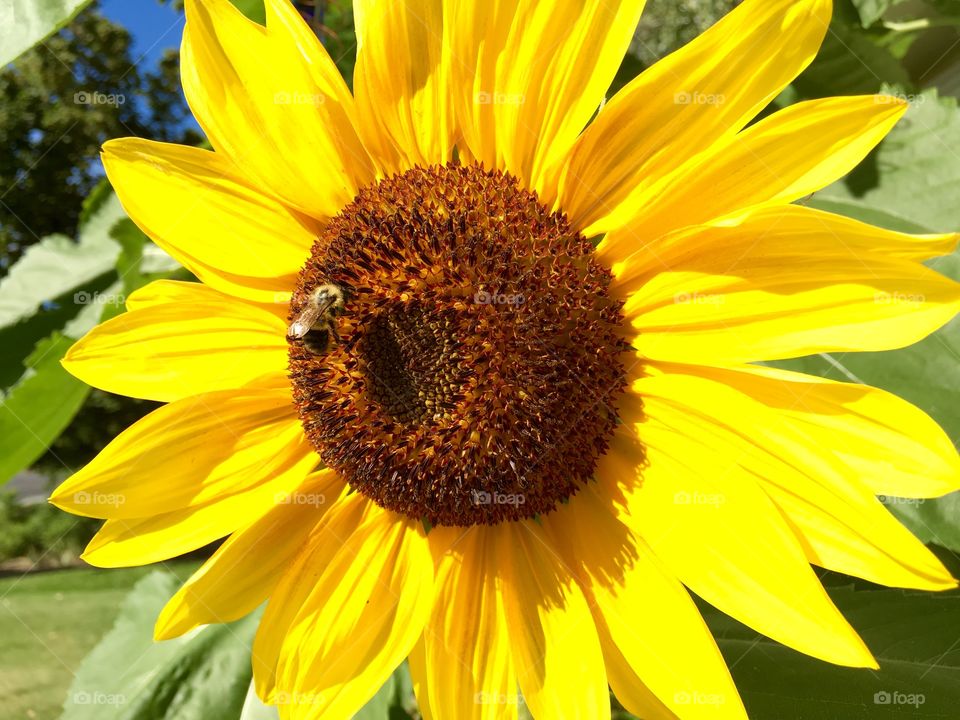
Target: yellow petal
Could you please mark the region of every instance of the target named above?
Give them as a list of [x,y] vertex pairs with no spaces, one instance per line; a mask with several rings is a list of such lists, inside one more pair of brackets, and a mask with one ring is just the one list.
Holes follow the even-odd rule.
[[[611,498],[622,492],[626,506],[619,508],[620,518],[695,593],[714,606],[761,633],[809,655],[838,664],[859,667],[877,667],[869,651],[833,605],[809,565],[800,544],[770,499],[762,491],[753,477],[739,465],[739,456],[749,451],[749,445],[719,449],[703,440],[699,424],[683,423],[684,416],[657,398],[643,398],[643,422],[627,416],[607,455],[602,458],[596,472],[603,489]],[[639,441],[644,449],[645,461],[638,465],[628,444]]]
[[546,3],[533,0],[481,2],[462,0],[454,4],[452,17],[447,28],[451,41],[452,79],[457,114],[468,153],[488,167],[496,167],[513,173],[526,186],[539,191],[552,201],[554,190],[545,186],[545,173],[568,152],[575,138],[598,108],[629,46],[645,0],[561,0]]
[[455,137],[449,78],[449,51],[444,42],[442,0],[406,0],[402,2],[381,2],[373,13],[356,8],[354,13],[362,17],[358,32],[358,52],[354,80],[360,133],[368,150],[386,174],[404,171],[416,165],[442,164],[449,160]]
[[602,646],[608,681],[612,692],[620,704],[630,713],[645,720],[678,720],[678,716],[671,712],[643,682],[610,636],[610,632],[602,620],[597,620],[597,627]]
[[105,568],[140,566],[173,558],[205,546],[251,523],[289,495],[303,480],[304,474],[288,473],[245,492],[230,495],[202,505],[194,505],[181,510],[139,518],[120,518],[107,520],[81,556],[88,564]]
[[[318,543],[321,537],[327,538],[326,543],[333,543],[326,549],[330,552],[343,545],[353,528],[357,528],[369,521],[371,515],[379,511],[377,506],[358,494],[349,494],[337,500],[334,506],[328,510],[319,527],[312,535],[312,541],[305,544],[293,563],[289,567],[272,594],[255,638],[252,656],[255,689],[259,697],[266,702],[274,702],[277,691],[277,671],[281,650],[291,625],[314,588],[323,571],[314,556],[323,549]],[[333,531],[337,536],[329,540],[330,533],[321,534],[320,530],[333,519],[337,523]]]
[[259,632],[283,634],[276,672],[276,689],[294,699],[285,715],[291,718],[350,717],[370,699],[413,648],[423,629],[431,608],[433,589],[433,562],[421,523],[378,509],[371,510],[359,525],[354,522],[369,500],[353,495],[334,506],[306,552],[308,557],[291,580],[283,579],[275,594],[281,608],[278,616],[286,618],[289,601],[289,583],[306,583],[310,588],[286,629],[270,621],[270,605]]
[[504,604],[514,665],[524,700],[535,718],[610,718],[610,705],[602,653],[596,628],[584,595],[535,522],[516,522],[498,525],[492,532],[497,544],[492,561],[505,565]]
[[722,363],[795,357],[827,351],[891,350],[918,341],[951,319],[960,307],[960,285],[918,263],[868,251],[845,245],[845,236],[795,234],[787,221],[778,225],[774,214],[748,214],[732,223],[692,228],[665,242],[662,256],[670,268],[661,272],[643,272],[644,259],[638,260],[637,273],[628,259],[621,270],[615,291],[628,299],[623,311],[637,332],[633,345],[645,357],[689,362]]
[[740,130],[810,63],[818,49],[831,18],[831,0],[746,0],[726,17],[684,47],[650,67],[609,101],[577,141],[561,179],[560,204],[574,225],[589,236],[605,233],[622,226],[636,211],[638,200],[669,173]]
[[[654,554],[643,540],[634,536],[616,516],[610,498],[601,499],[593,487],[582,490],[563,507],[543,518],[544,528],[583,588],[599,625],[603,625],[631,670],[667,709],[687,720],[698,718],[733,718],[745,720],[746,714],[723,658],[699,612],[684,587]],[[645,713],[645,707],[627,707],[634,714]],[[626,701],[636,692],[628,689]]]
[[265,375],[285,376],[287,363],[286,323],[275,315],[197,283],[168,283],[168,302],[141,306],[97,326],[70,348],[62,363],[71,374],[89,384],[112,393],[160,401],[172,401],[206,392],[239,388]]
[[[430,706],[427,685],[426,656],[423,636],[421,636],[408,657],[408,665],[410,672],[412,685],[417,703],[417,708],[422,720],[432,720],[435,716]],[[356,2],[355,8],[361,4]]]
[[701,369],[703,375],[727,384],[777,412],[782,420],[809,436],[817,446],[827,447],[876,494],[907,498],[927,498],[938,497],[960,489],[960,458],[951,439],[929,415],[910,403],[886,391],[865,385],[837,382],[818,377],[761,366],[742,366],[730,370]]
[[186,0],[185,9],[187,20],[181,54],[183,88],[191,109],[216,151],[224,153],[257,186],[315,218],[331,217],[353,199],[359,187],[374,179],[373,166],[355,130],[353,100],[334,63],[288,0],[266,0],[267,28],[248,20],[229,0]]
[[279,295],[287,297],[296,284],[297,273],[308,258],[318,225],[293,213],[242,178],[232,164],[219,154],[199,149],[129,138],[105,143],[102,159],[107,174],[124,208],[141,230],[206,283],[223,292],[261,302],[274,302]]
[[[841,258],[856,263],[861,256],[875,254],[909,260],[920,261],[952,253],[956,249],[960,233],[916,235],[888,230],[835,214],[800,205],[753,206],[733,216],[716,220],[703,227],[689,227],[660,236],[648,236],[641,242],[634,240],[627,245],[616,238],[626,238],[625,231],[610,233],[597,248],[597,258],[611,267],[622,292],[628,293],[644,284],[651,277],[697,254],[714,251],[718,233],[748,232],[778,238],[786,245],[793,244],[809,258],[821,256]],[[730,269],[735,269],[738,261],[731,260]],[[622,258],[624,251],[631,253]]]
[[503,579],[496,553],[495,527],[475,527],[465,531],[459,528],[434,528],[430,534],[454,534],[459,538],[450,551],[438,557],[437,590],[433,613],[424,632],[425,672],[429,706],[445,716],[468,719],[516,718],[520,700],[517,691],[517,680],[510,653],[510,631],[505,618],[502,593]]
[[290,494],[276,497],[278,503],[255,521],[233,533],[214,555],[201,566],[166,604],[156,623],[155,640],[175,638],[203,624],[231,622],[246,615],[264,602],[301,549],[304,541],[322,520],[328,508],[338,499],[344,488],[343,482],[333,470],[325,469],[309,476]]
[[811,194],[847,174],[883,139],[909,107],[906,102],[874,96],[819,99],[793,105],[764,119],[707,153],[705,157],[684,166],[647,195],[637,199],[636,213],[627,224],[604,238],[602,252],[609,258],[623,258],[646,242],[679,227],[698,225],[747,207],[764,203],[784,204]]
[[212,392],[183,399],[153,411],[116,437],[98,456],[57,488],[49,501],[63,509],[76,514],[109,518],[138,518],[180,510],[248,490],[280,476],[292,475],[301,481],[319,461],[303,432],[288,390],[257,390],[249,389]]
[[774,391],[762,377],[725,369],[659,364],[648,368],[647,376],[633,383],[633,390],[643,396],[645,411],[666,413],[676,431],[697,432],[701,441],[720,453],[735,457],[738,466],[755,477],[761,488],[784,512],[810,563],[886,585],[931,590],[947,589],[957,585],[940,561],[883,507],[842,456],[851,443],[844,443],[843,417],[847,414],[841,406],[833,406],[835,432],[810,432],[790,416],[753,399],[754,387],[760,396]]

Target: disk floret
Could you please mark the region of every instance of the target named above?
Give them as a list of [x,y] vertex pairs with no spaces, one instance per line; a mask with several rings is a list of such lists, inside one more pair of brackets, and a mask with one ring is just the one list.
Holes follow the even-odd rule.
[[547,513],[589,481],[617,422],[616,403],[624,385],[621,303],[609,296],[610,273],[592,258],[592,245],[570,228],[564,215],[549,210],[511,176],[472,165],[451,164],[411,170],[368,187],[326,225],[301,273],[291,310],[291,319],[303,313],[303,299],[325,283],[345,288],[347,300],[338,324],[339,342],[320,355],[290,339],[290,369],[296,405],[307,434],[326,465],[336,469],[351,486],[384,507],[438,525],[490,524]]

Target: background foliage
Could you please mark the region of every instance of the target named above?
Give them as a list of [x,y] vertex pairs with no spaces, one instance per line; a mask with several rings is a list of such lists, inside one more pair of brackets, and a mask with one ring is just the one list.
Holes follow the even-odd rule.
[[[149,70],[134,60],[129,31],[103,17],[97,3],[83,0],[14,0],[0,11],[0,147],[0,243],[0,484],[29,468],[54,483],[91,458],[108,440],[154,406],[92,390],[65,373],[58,362],[71,344],[97,322],[122,311],[126,295],[154,278],[190,276],[130,223],[103,177],[96,153],[104,139],[129,135],[194,144],[202,143],[180,92],[174,51]],[[0,620],[10,624],[11,643],[0,654],[0,694],[12,701],[12,717],[52,718],[264,720],[278,716],[249,693],[249,647],[257,616],[158,645],[150,642],[150,627],[164,601],[197,564],[189,559],[148,571],[69,571],[0,581]],[[960,229],[960,0],[836,0],[834,18],[817,60],[774,103],[770,110],[807,98],[883,91],[906,97],[913,105],[907,117],[857,171],[811,198],[808,204],[899,230],[930,232]],[[754,719],[953,718],[960,703],[960,593],[923,594],[881,588],[830,573],[821,573],[830,595],[879,656],[881,672],[838,669],[796,653],[756,634],[704,604],[702,608]],[[926,409],[956,439],[960,434],[960,323],[955,321],[918,345],[896,352],[814,356],[780,363],[790,369],[884,387]],[[0,561],[47,565],[72,562],[96,525],[42,505],[26,505],[13,493],[0,497]],[[613,90],[711,24],[736,4],[735,0],[651,0]],[[960,572],[960,494],[941,499],[906,503],[888,497],[889,508]],[[352,75],[355,48],[349,0],[300,4],[347,79]],[[403,667],[358,716],[371,720],[417,716],[408,674]],[[64,602],[81,605],[89,622],[81,628],[63,626],[59,610]],[[960,281],[960,256],[932,261],[937,270]],[[262,0],[233,0],[251,18],[263,22]],[[883,693],[923,696],[916,706],[882,702]],[[125,102],[90,102],[95,91]],[[66,673],[51,657],[70,657]]]

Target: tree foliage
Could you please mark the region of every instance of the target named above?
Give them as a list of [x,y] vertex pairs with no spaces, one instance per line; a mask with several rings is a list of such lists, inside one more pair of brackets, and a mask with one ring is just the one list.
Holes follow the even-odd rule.
[[100,145],[110,138],[131,135],[176,142],[197,142],[201,139],[185,122],[189,112],[179,88],[177,55],[171,52],[153,69],[146,68],[134,57],[130,32],[104,17],[97,3],[93,3],[57,34],[42,42],[0,72],[0,159],[0,274],[19,257],[25,247],[52,233],[75,234],[83,201],[103,176],[98,157]]

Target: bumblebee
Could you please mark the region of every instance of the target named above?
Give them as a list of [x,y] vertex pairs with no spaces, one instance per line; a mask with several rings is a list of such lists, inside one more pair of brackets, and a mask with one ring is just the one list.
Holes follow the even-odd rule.
[[310,295],[305,307],[290,325],[287,332],[287,337],[292,340],[300,339],[308,350],[316,355],[323,355],[330,349],[331,341],[341,342],[336,325],[336,319],[344,311],[346,295],[342,287],[331,284],[325,284],[315,289]]

